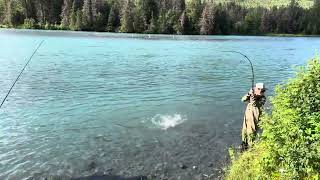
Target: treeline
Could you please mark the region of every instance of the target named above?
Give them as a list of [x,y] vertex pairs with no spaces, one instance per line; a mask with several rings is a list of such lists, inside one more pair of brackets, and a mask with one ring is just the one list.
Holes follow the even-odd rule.
[[314,0],[314,6],[307,9],[300,7],[298,3],[294,0],[286,7],[274,7],[269,9],[261,7],[251,8],[247,8],[234,3],[215,3],[214,1],[192,0],[184,1],[186,0],[0,0],[0,23],[10,27],[19,27],[35,29],[56,29],[75,30],[141,33],[182,34],[203,34],[207,35],[216,34],[264,34],[268,33],[295,34],[320,34],[320,0]]

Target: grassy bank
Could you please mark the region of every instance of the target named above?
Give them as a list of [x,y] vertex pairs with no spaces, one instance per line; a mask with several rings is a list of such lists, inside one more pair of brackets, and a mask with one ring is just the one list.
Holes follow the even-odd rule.
[[246,152],[242,153],[231,153],[232,163],[227,173],[227,179],[291,179],[320,179],[320,93],[320,67],[319,56],[310,61],[306,67],[302,67],[297,73],[295,78],[288,80],[288,84],[280,85],[276,88],[276,95],[271,99],[273,106],[273,112],[269,115],[265,114],[262,119],[261,125],[264,131],[260,139],[253,148]]

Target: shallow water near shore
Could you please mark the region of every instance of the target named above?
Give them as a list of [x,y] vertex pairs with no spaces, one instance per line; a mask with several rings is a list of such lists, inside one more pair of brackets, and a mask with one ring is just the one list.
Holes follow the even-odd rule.
[[249,64],[238,54],[220,52],[228,50],[235,50],[246,54],[252,59],[255,66],[256,82],[265,82],[269,89],[268,95],[272,95],[275,85],[294,75],[293,66],[305,64],[320,48],[320,38],[288,37],[222,36],[169,36],[99,33],[87,33],[17,30],[0,30],[0,98],[4,97],[28,58],[41,40],[46,41],[33,58],[0,111],[0,179],[22,179],[46,177],[54,177],[67,179],[101,174],[119,175],[125,177],[144,175],[152,179],[181,179],[185,180],[200,178],[206,179],[206,175],[218,178],[221,174],[221,169],[225,164],[229,146],[240,144],[240,133],[245,105],[239,100],[251,87],[251,72]]

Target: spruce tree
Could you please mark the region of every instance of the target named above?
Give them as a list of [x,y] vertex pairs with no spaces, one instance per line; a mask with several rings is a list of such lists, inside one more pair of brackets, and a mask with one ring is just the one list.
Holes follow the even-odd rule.
[[221,4],[220,3],[214,12],[215,18],[215,29],[214,31],[219,34],[225,34],[223,35],[229,34],[231,28],[230,27],[230,18],[228,13],[224,6]]
[[295,0],[291,0],[290,4],[285,13],[286,13],[287,18],[288,20],[286,26],[286,33],[298,33],[298,29],[300,21],[301,15],[300,7],[297,1]]
[[313,36],[314,35],[316,35],[320,32],[319,31],[316,24],[314,24],[312,31]]
[[73,1],[71,0],[64,0],[64,2],[61,15],[61,26],[64,27],[68,27],[70,24],[70,17],[73,4]]
[[139,8],[138,10],[137,8],[134,14],[134,32],[139,33],[143,33],[145,30],[146,25],[145,22],[142,12],[143,11]]
[[[35,3],[37,2],[33,0],[20,0],[22,4],[23,12],[24,10],[24,15],[26,19],[36,19],[36,8]],[[1,5],[1,0],[0,2],[0,7]]]
[[79,9],[76,13],[76,22],[74,28],[74,30],[82,30],[83,24],[83,12],[80,10]]
[[181,13],[185,10],[186,7],[185,0],[173,0],[173,10],[174,10]]
[[320,28],[320,0],[314,0],[314,5],[311,9],[310,11],[311,17],[308,19],[314,24],[313,31],[312,29],[313,34],[317,34],[320,33],[320,29],[317,28]]
[[203,10],[203,6],[201,0],[189,0],[187,4],[187,14],[189,18],[190,16],[190,21],[192,25],[192,29],[193,33],[198,34],[200,33],[200,23],[201,15]]
[[117,2],[115,2],[112,6],[109,13],[107,26],[106,31],[110,32],[114,32],[117,31],[118,28],[120,24],[120,17],[119,8]]
[[3,23],[4,16],[5,12],[5,4],[4,0],[0,0],[0,23]]
[[214,32],[215,28],[215,16],[214,7],[213,3],[207,3],[205,6],[205,8],[203,10],[201,19],[200,24],[200,33],[204,35],[210,35],[216,33]]
[[137,6],[136,8],[142,12],[137,11],[140,13],[142,13],[142,15],[145,25],[146,25],[150,24],[151,18],[152,20],[152,15],[155,16],[159,15],[158,14],[158,8],[157,1],[155,0],[138,0],[137,2]]
[[271,21],[272,21],[271,17],[271,13],[270,15],[269,11],[264,11],[262,16],[261,19],[260,31],[263,33],[265,33],[272,32]]
[[84,0],[83,8],[82,11],[83,21],[83,25],[86,30],[93,30],[94,28],[93,26],[96,20],[97,13],[96,11],[95,0]]
[[106,1],[104,0],[95,0],[95,1],[96,19],[94,25],[94,30],[97,31],[105,31],[107,24],[109,9]]
[[12,1],[8,0],[5,0],[4,3],[5,4],[4,7],[5,5],[4,11],[5,9],[4,14],[4,23],[10,26],[12,26],[13,22],[12,24],[13,16],[13,6],[12,8],[13,4]]
[[255,9],[247,13],[244,20],[245,22],[245,29],[247,34],[259,34],[260,32],[261,21],[262,13],[259,9]]
[[184,11],[181,15],[179,19],[178,24],[177,24],[175,29],[178,34],[186,34],[188,33],[190,28],[189,19],[186,12]]
[[123,32],[131,33],[134,32],[134,24],[133,26],[134,18],[134,11],[135,9],[133,0],[127,0],[123,8],[121,20],[121,24],[120,31]]
[[149,23],[147,33],[151,33],[153,34],[158,33],[159,29],[158,19],[156,18],[152,15],[152,17],[150,21],[150,25]]

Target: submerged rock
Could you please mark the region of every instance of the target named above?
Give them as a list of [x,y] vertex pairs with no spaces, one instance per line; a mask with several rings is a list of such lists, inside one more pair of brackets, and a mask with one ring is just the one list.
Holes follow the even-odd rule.
[[213,167],[215,165],[213,163],[209,163],[208,167]]
[[178,167],[182,169],[187,169],[188,168],[185,164],[179,163]]
[[93,161],[88,165],[88,169],[91,170],[95,169],[97,166],[97,164]]

